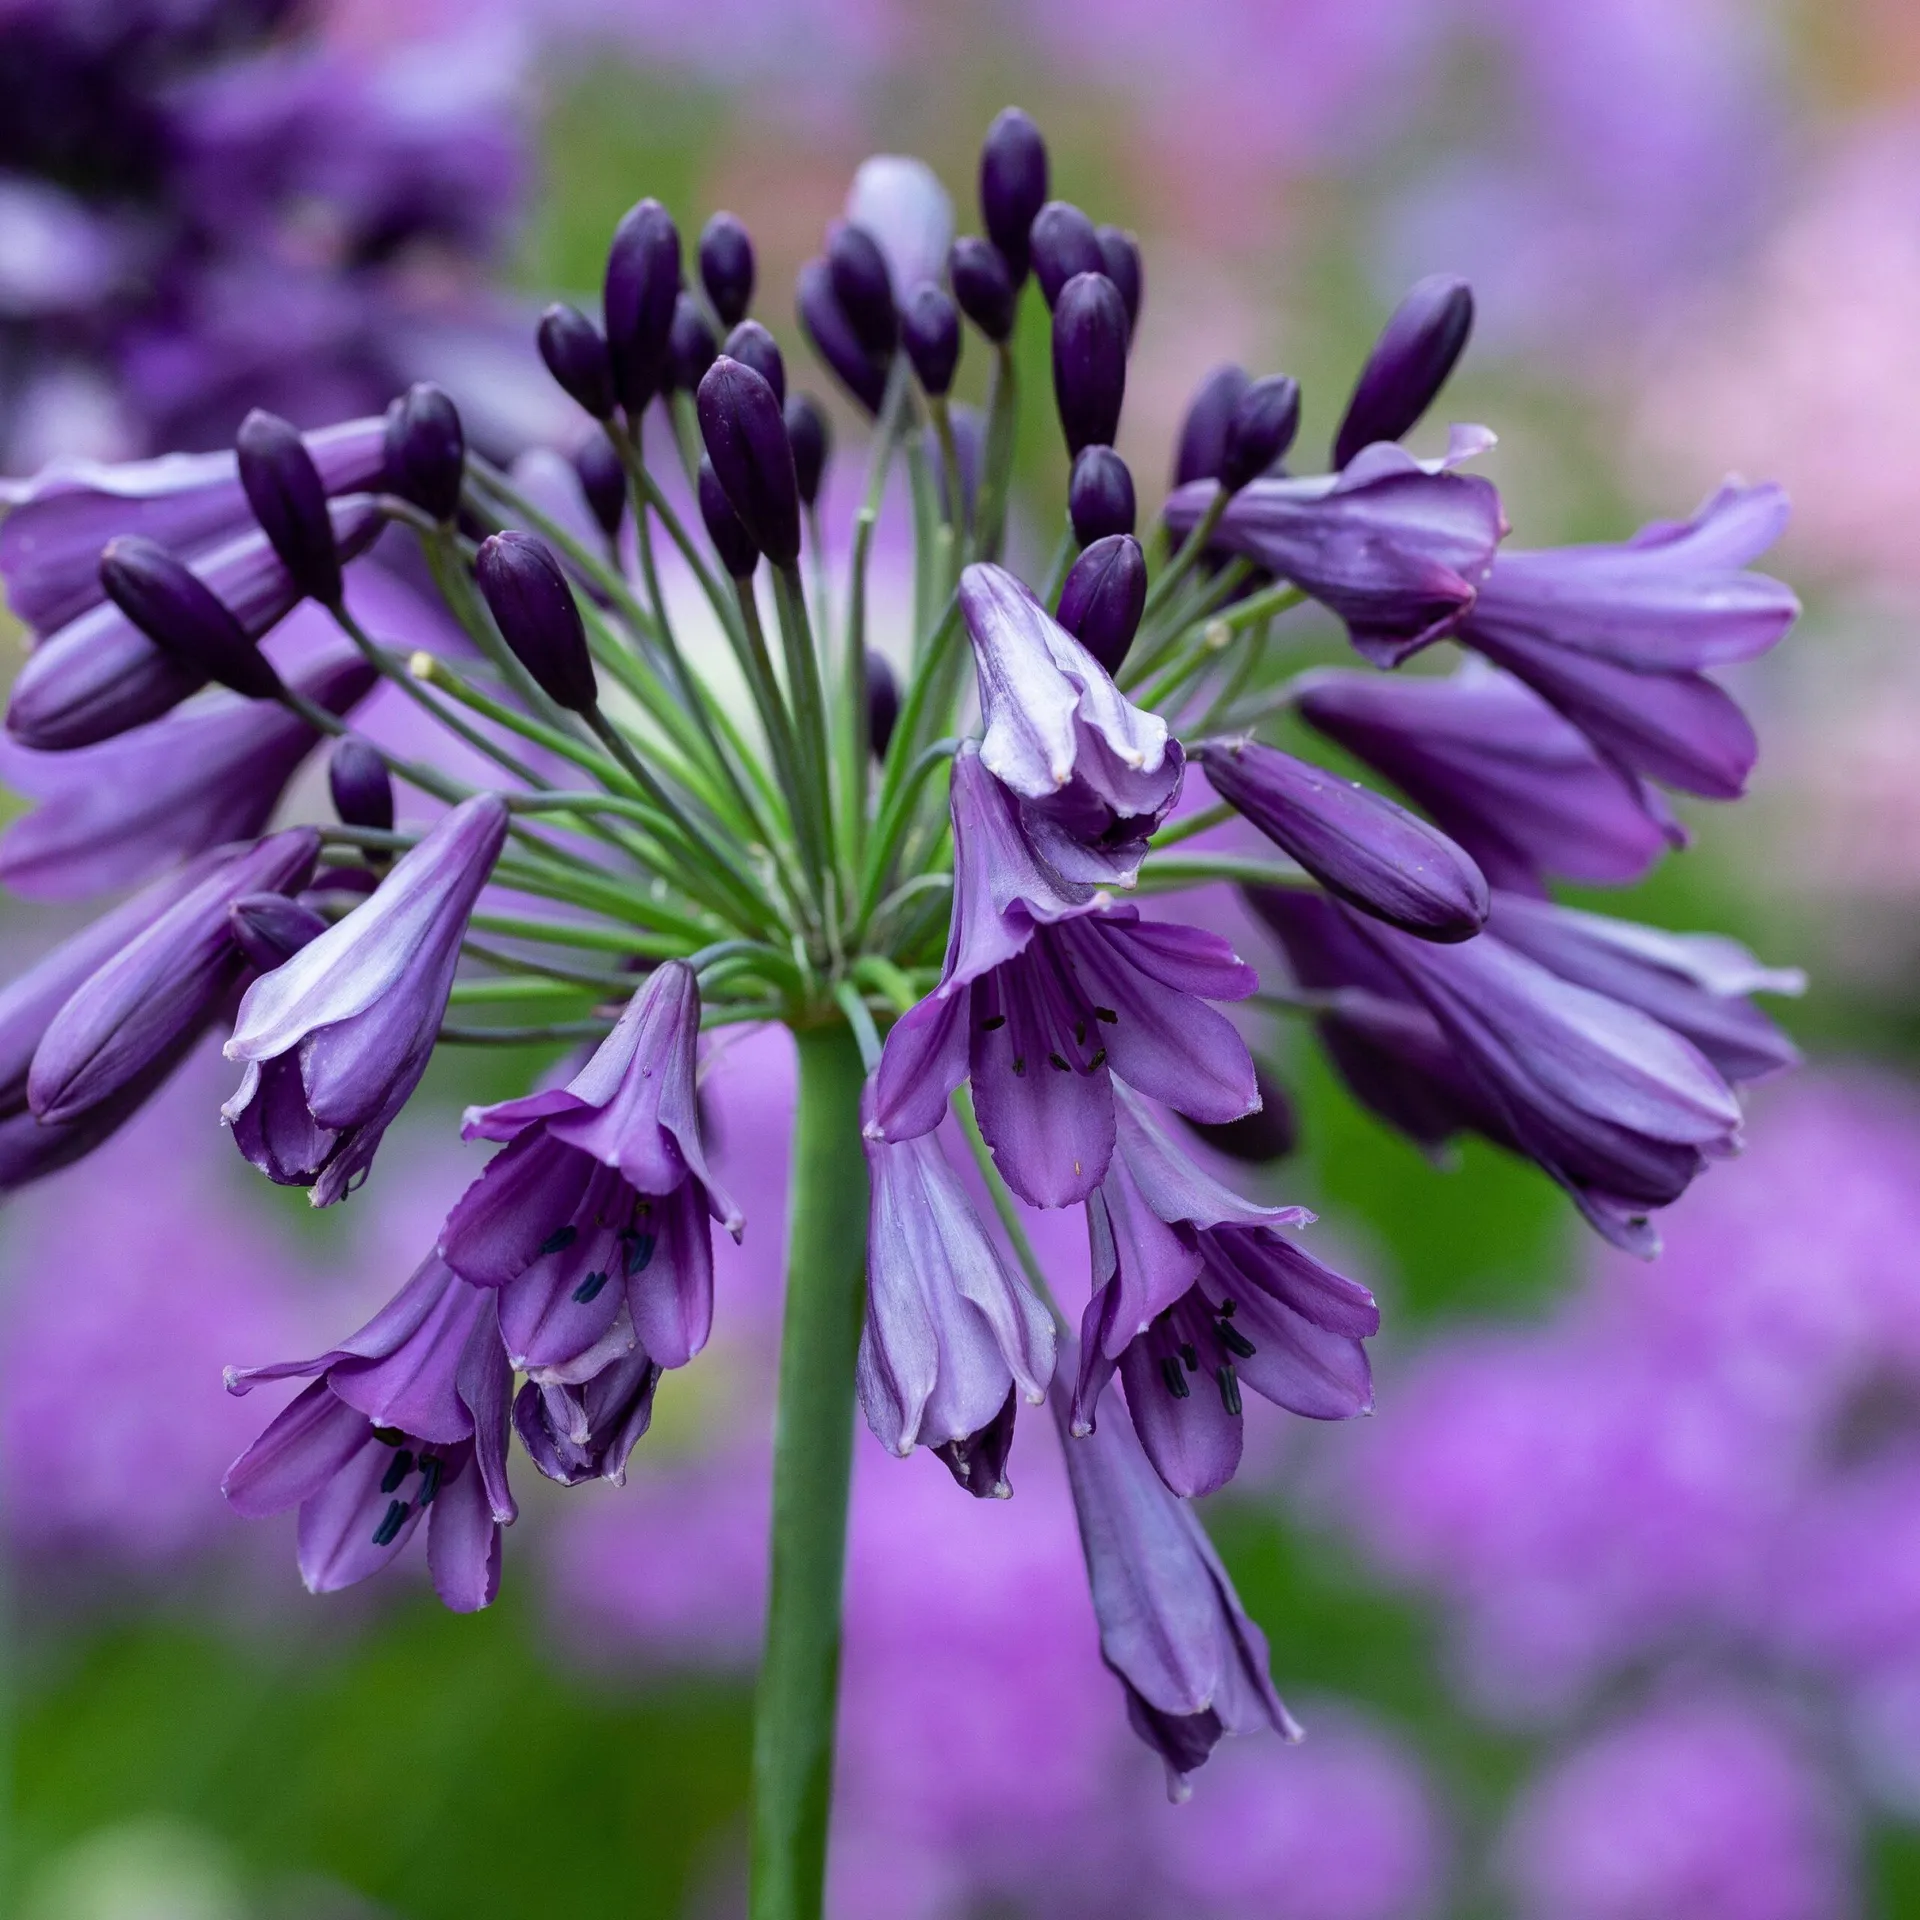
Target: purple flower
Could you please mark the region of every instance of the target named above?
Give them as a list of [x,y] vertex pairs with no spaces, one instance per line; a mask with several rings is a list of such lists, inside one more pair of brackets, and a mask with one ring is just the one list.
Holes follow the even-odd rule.
[[1485,923],[1489,902],[1486,882],[1475,862],[1444,834],[1372,790],[1268,746],[1245,738],[1204,742],[1196,753],[1215,791],[1325,887],[1353,907],[1433,941],[1456,942],[1473,937]]
[[979,750],[980,764],[1020,798],[1023,826],[1049,864],[1067,879],[1111,885],[1131,883],[1148,840],[1178,797],[1185,757],[1161,718],[1130,704],[1085,647],[1056,622],[1017,578],[995,565],[974,564],[963,573],[958,596],[974,649],[984,730]]
[[[1122,1681],[1132,1728],[1164,1761],[1171,1798],[1185,1798],[1189,1780],[1223,1735],[1252,1732],[1267,1724],[1291,1741],[1301,1736],[1269,1679],[1265,1637],[1244,1612],[1223,1565],[1190,1508],[1165,1488],[1126,1419],[1111,1419],[1097,1431],[1063,1442],[1105,1665]],[[1064,1437],[1069,1427],[1068,1390],[1058,1378],[1049,1397]]]
[[1372,1407],[1371,1373],[1363,1342],[1379,1330],[1379,1314],[1368,1291],[1328,1269],[1285,1239],[1279,1230],[1311,1222],[1307,1209],[1263,1207],[1247,1202],[1205,1173],[1155,1127],[1140,1103],[1122,1089],[1118,1096],[1118,1146],[1103,1184],[1088,1204],[1096,1290],[1082,1320],[1080,1372],[1071,1403],[1074,1433],[1092,1432],[1099,1399],[1117,1364],[1136,1432],[1155,1468],[1172,1492],[1187,1498],[1215,1491],[1236,1471],[1242,1450],[1241,1384],[1296,1413],[1319,1419],[1348,1419]]
[[[307,722],[275,703],[247,700],[223,689],[211,692],[159,720],[88,748],[44,756],[0,738],[0,766],[9,786],[42,801],[35,811],[11,825],[0,839],[0,877],[13,891],[35,898],[78,898],[145,879],[176,858],[259,835],[317,736]],[[355,653],[331,652],[290,676],[290,685],[332,713],[345,714],[370,691],[376,672]]]
[[1134,908],[1109,906],[1091,885],[1065,880],[1037,860],[1013,795],[987,772],[981,753],[968,747],[953,765],[954,902],[941,982],[889,1032],[876,1078],[868,1137],[900,1141],[937,1127],[952,1089],[971,1075],[979,1123],[1010,1186],[1033,1205],[1063,1206],[1085,1198],[1104,1176],[1114,1145],[1114,1076],[1195,1119],[1218,1121],[1240,1117],[1258,1102],[1251,1060],[1233,1024],[1203,1001],[1249,995],[1258,981],[1221,938],[1192,927],[1142,921]]
[[867,1314],[861,1336],[858,1373],[860,1397],[870,1428],[889,1450],[904,1457],[921,1443],[945,1454],[961,1482],[977,1495],[1006,1494],[1005,1445],[1010,1445],[1014,1396],[1038,1406],[1044,1398],[1056,1356],[1052,1318],[1026,1285],[1010,1272],[949,1167],[936,1131],[899,1143],[869,1140],[866,1149],[871,1181]]
[[247,1063],[241,1084],[222,1111],[244,1156],[278,1184],[311,1184],[316,1206],[341,1200],[369,1170],[382,1135],[418,1083],[434,1047],[472,907],[504,840],[508,811],[497,795],[480,794],[458,806],[396,864],[371,898],[277,970],[255,981],[244,996],[226,1057]]
[[1367,672],[1324,670],[1306,677],[1298,708],[1308,723],[1389,778],[1465,849],[1495,887],[1541,893],[1549,876],[1606,885],[1639,879],[1678,830],[1655,793],[1596,753],[1585,737],[1518,681],[1478,661],[1447,677],[1385,676]]
[[443,1258],[473,1284],[502,1290],[501,1321],[510,1356],[541,1387],[577,1387],[635,1350],[658,1367],[684,1366],[705,1343],[712,1318],[711,1218],[738,1237],[743,1217],[707,1169],[694,1089],[700,1007],[696,977],[682,961],[659,966],[584,1067],[566,1086],[467,1112],[464,1135],[509,1142],[451,1211],[440,1238]]
[[[1422,648],[1459,630],[1475,602],[1508,525],[1493,485],[1450,468],[1492,442],[1483,429],[1457,428],[1446,459],[1423,463],[1388,442],[1370,446],[1337,475],[1257,479],[1233,496],[1213,536],[1216,548],[1246,557],[1323,603],[1345,622],[1354,645],[1378,666],[1393,667]],[[1180,487],[1166,503],[1165,520],[1176,536],[1192,531],[1217,491],[1217,483],[1201,480]]]
[[1341,469],[1372,443],[1399,440],[1425,413],[1450,374],[1466,344],[1473,320],[1473,296],[1467,283],[1452,275],[1434,274],[1418,282],[1403,299],[1383,329],[1358,378],[1333,448],[1332,465]]
[[1777,643],[1799,613],[1796,597],[1783,584],[1745,569],[1781,533],[1789,507],[1779,487],[1726,484],[1687,523],[1652,522],[1626,543],[1501,554],[1459,634],[1463,641],[1525,681],[1623,769],[1711,798],[1730,799],[1742,794],[1757,751],[1751,727],[1733,700],[1700,670],[1752,659]]
[[499,1591],[502,1527],[517,1517],[505,1470],[511,1376],[488,1292],[469,1286],[431,1255],[397,1296],[359,1331],[317,1358],[226,1372],[229,1391],[242,1394],[263,1381],[320,1376],[276,1417],[224,1477],[223,1492],[237,1513],[257,1518],[299,1505],[298,1564],[311,1592],[333,1592],[376,1573],[397,1557],[424,1515],[429,1517],[428,1561],[436,1592],[448,1607],[464,1613],[486,1607]]

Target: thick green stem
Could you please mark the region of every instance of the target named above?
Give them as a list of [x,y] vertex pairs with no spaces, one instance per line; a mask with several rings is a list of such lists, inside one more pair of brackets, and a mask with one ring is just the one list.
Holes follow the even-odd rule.
[[791,1185],[786,1294],[774,1455],[771,1588],[756,1706],[749,1912],[752,1920],[819,1920],[823,1907],[839,1666],[843,1565],[854,1415],[855,1362],[863,1308],[868,1197],[859,1110],[864,1071],[855,1037],[846,1025],[797,1032],[799,1090]]

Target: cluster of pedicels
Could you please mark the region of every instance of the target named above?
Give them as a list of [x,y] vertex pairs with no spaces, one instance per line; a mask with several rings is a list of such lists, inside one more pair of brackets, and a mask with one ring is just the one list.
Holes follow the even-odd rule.
[[[740,1021],[849,1027],[865,1053],[871,1249],[857,1385],[870,1426],[892,1451],[932,1447],[973,1495],[1004,1495],[1018,1406],[1049,1402],[1064,1441],[1106,1661],[1177,1784],[1228,1730],[1291,1728],[1254,1628],[1188,1504],[1236,1470],[1246,1389],[1315,1419],[1366,1411],[1374,1300],[1298,1244],[1306,1210],[1245,1200],[1194,1159],[1165,1115],[1242,1140],[1262,1082],[1223,1000],[1305,1010],[1358,1098],[1425,1144],[1471,1130],[1537,1162],[1611,1240],[1651,1252],[1650,1216],[1739,1140],[1737,1085],[1793,1057],[1747,995],[1782,983],[1727,940],[1668,934],[1553,904],[1548,880],[1629,881],[1681,834],[1660,787],[1732,798],[1755,757],[1745,718],[1704,670],[1763,652],[1795,615],[1789,592],[1744,568],[1781,526],[1778,492],[1728,486],[1687,523],[1648,526],[1626,544],[1511,554],[1495,488],[1457,469],[1492,436],[1458,426],[1438,460],[1402,450],[1465,345],[1472,302],[1455,280],[1416,286],[1367,357],[1323,474],[1289,470],[1300,399],[1291,379],[1214,372],[1186,417],[1165,514],[1143,544],[1116,433],[1144,281],[1132,238],[1049,196],[1046,147],[1011,109],[988,132],[979,179],[985,237],[952,238],[947,196],[918,161],[870,160],[797,294],[802,329],[875,428],[845,579],[832,581],[817,519],[830,435],[752,308],[754,249],[739,221],[716,214],[687,276],[674,220],[646,200],[613,236],[601,320],[555,306],[538,333],[548,369],[598,427],[577,466],[604,541],[571,532],[471,449],[445,395],[415,386],[380,419],[305,434],[256,412],[227,460],[44,477],[0,529],[0,568],[36,636],[6,718],[16,742],[90,770],[0,844],[136,893],[0,997],[0,1177],[16,1186],[104,1140],[213,1026],[243,1075],[223,1115],[253,1165],[329,1205],[362,1181],[438,1043],[586,1042],[564,1080],[466,1115],[466,1137],[501,1143],[404,1289],[364,1328],[317,1358],[229,1376],[311,1380],[227,1475],[239,1511],[298,1509],[302,1575],[325,1591],[386,1566],[425,1521],[432,1578],[450,1606],[482,1607],[497,1590],[510,1432],[553,1480],[620,1479],[664,1374],[699,1353],[713,1317],[712,1223],[743,1227],[707,1165],[697,1094],[702,1030]],[[1030,279],[1050,312],[1054,398],[1072,461],[1069,526],[1037,591],[1001,565],[1018,382],[1010,344]],[[376,539],[416,541],[470,650],[393,652],[352,611],[349,568]],[[912,486],[918,553],[904,681],[866,647],[865,556],[893,460]],[[1291,982],[1269,993],[1223,938],[1122,899],[1235,880],[1287,952]],[[1092,1295],[1072,1339],[1027,1248],[1017,1206],[1085,1209]],[[492,769],[484,786],[371,744],[354,714],[382,680]],[[702,592],[747,698],[716,694],[712,653],[681,644],[661,584],[656,533]],[[1342,620],[1365,667],[1281,675],[1282,615],[1311,600]],[[1285,713],[1396,785],[1411,807],[1256,737]],[[325,737],[335,819],[263,834],[296,766]],[[952,1115],[1021,1260],[989,1233],[940,1142]],[[951,399],[966,317],[992,359],[984,419]],[[340,639],[293,649],[276,627],[304,599],[331,614]],[[1267,860],[1203,850],[1231,811],[1273,843]],[[426,828],[396,827],[394,776],[445,810]],[[1393,671],[1445,639],[1471,656],[1448,674]],[[1191,759],[1220,800],[1171,821]],[[460,1020],[489,1003],[556,1016],[519,1027]]]

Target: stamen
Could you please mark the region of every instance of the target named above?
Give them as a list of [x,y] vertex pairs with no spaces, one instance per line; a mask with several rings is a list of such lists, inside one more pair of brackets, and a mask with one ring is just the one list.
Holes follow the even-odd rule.
[[538,1250],[542,1256],[562,1251],[572,1245],[578,1236],[578,1228],[571,1222],[557,1229],[542,1242]]
[[1077,1045],[1084,1046],[1087,1039],[1087,1025],[1085,1019],[1076,1021],[1074,1028],[1074,1036]]
[[1182,1341],[1178,1348],[1178,1352],[1188,1371],[1198,1372],[1198,1358],[1196,1349],[1192,1343]]
[[413,1456],[409,1450],[401,1448],[395,1454],[386,1473],[381,1480],[379,1489],[382,1493],[393,1494],[413,1469]]
[[1006,1016],[1002,1014],[995,1014],[981,1021],[980,1026],[981,1031],[988,1032],[996,1031],[1006,1025]]
[[389,1447],[399,1447],[406,1437],[403,1430],[388,1426],[374,1426],[373,1435],[378,1442]]
[[606,1285],[609,1276],[603,1271],[596,1271],[588,1274],[582,1282],[574,1289],[571,1297],[576,1304],[589,1304]]
[[1217,1337],[1230,1352],[1243,1359],[1253,1357],[1257,1351],[1256,1345],[1223,1318],[1216,1327]]
[[1115,1010],[1102,1006],[1095,1006],[1092,1011],[1097,1019],[1106,1024],[1117,1024],[1119,1017]]
[[444,1470],[444,1462],[440,1457],[423,1455],[420,1462],[422,1489],[419,1500],[419,1505],[422,1511],[432,1504],[439,1490]]
[[1072,1069],[1068,1061],[1057,1052],[1051,1052],[1048,1057],[1050,1063],[1057,1072],[1070,1073]]
[[1162,1361],[1163,1378],[1168,1391],[1174,1398],[1181,1399],[1189,1397],[1191,1391],[1190,1386],[1177,1361],[1170,1356]]
[[1095,1072],[1106,1064],[1108,1056],[1106,1048],[1099,1048],[1088,1061],[1086,1071],[1090,1073]]
[[631,1231],[622,1236],[625,1274],[628,1279],[645,1270],[650,1263],[657,1246],[657,1236],[649,1232]]
[[1226,1297],[1220,1303],[1219,1312],[1223,1317],[1230,1318],[1237,1312],[1237,1303],[1232,1297]]
[[1242,1414],[1242,1402],[1237,1376],[1231,1364],[1223,1364],[1216,1372],[1222,1402],[1229,1415],[1237,1417]]
[[373,1534],[372,1543],[377,1547],[385,1548],[395,1540],[410,1510],[409,1503],[391,1499],[384,1516]]
[[1016,1077],[1023,1077],[1026,1070],[1026,1063],[1024,1057],[1016,1057],[1012,1063],[1012,1071]]

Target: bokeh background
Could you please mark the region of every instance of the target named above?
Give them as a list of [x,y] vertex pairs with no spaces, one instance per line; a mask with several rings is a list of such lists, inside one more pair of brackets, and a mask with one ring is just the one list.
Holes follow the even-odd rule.
[[[1728,471],[1786,482],[1797,513],[1777,565],[1807,604],[1789,643],[1742,677],[1766,750],[1748,806],[1691,810],[1698,843],[1610,911],[1734,933],[1813,978],[1786,1018],[1810,1064],[1754,1098],[1749,1150],[1674,1208],[1656,1266],[1605,1253],[1541,1176],[1475,1144],[1443,1170],[1354,1111],[1297,1034],[1259,1033],[1299,1107],[1299,1150],[1264,1177],[1383,1298],[1376,1418],[1322,1432],[1252,1404],[1250,1465],[1208,1514],[1309,1742],[1230,1744],[1173,1810],[1102,1669],[1051,1436],[1029,1428],[1010,1504],[976,1508],[933,1462],[859,1446],[832,1913],[847,1919],[1792,1920],[1920,1913],[1920,235],[1920,13],[1906,0],[955,0],[337,0],[0,0],[0,473],[58,456],[220,445],[256,402],[311,423],[376,408],[411,377],[444,380],[489,450],[565,449],[580,423],[539,376],[529,319],[554,293],[592,293],[614,220],[651,192],[690,230],[730,206],[759,242],[764,316],[805,366],[786,291],[867,152],[915,151],[941,169],[970,225],[975,143],[995,109],[1018,100],[1048,132],[1058,191],[1140,233],[1148,276],[1121,445],[1151,499],[1189,392],[1223,358],[1300,376],[1316,442],[1400,288],[1440,268],[1473,278],[1480,328],[1442,413],[1487,423],[1518,544],[1610,537],[1690,507]],[[11,1900],[31,1920],[471,1920],[542,1913],[717,1917],[737,1912],[789,1077],[777,1035],[731,1044],[711,1080],[726,1180],[758,1203],[747,1248],[725,1268],[716,1348],[671,1386],[627,1488],[528,1501],[496,1609],[456,1620],[416,1580],[314,1602],[297,1588],[286,1530],[230,1521],[216,1485],[263,1415],[220,1392],[220,1367],[318,1349],[401,1278],[476,1164],[450,1125],[460,1103],[516,1090],[538,1059],[443,1063],[364,1196],[324,1218],[247,1174],[212,1120],[227,1071],[205,1058],[101,1156],[0,1213],[0,1432],[12,1765]],[[1020,454],[1034,546],[1059,514],[1065,471],[1041,408]],[[5,905],[0,940],[17,962],[54,934],[63,910]],[[1046,346],[1030,304],[1020,349],[1042,394]],[[1045,1250],[1068,1271],[1085,1253],[1066,1221]]]

